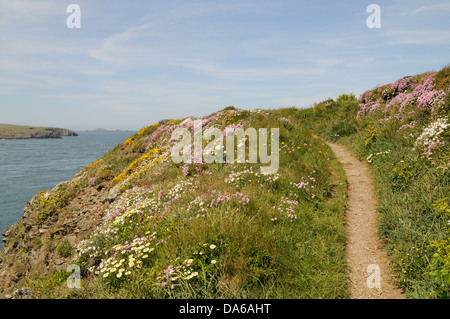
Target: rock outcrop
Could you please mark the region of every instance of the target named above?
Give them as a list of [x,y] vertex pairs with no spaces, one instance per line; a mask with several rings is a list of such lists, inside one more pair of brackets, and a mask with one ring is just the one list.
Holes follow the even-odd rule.
[[[91,187],[82,188],[78,191],[72,193],[73,187],[83,178],[79,176],[70,181],[58,184],[52,191],[43,191],[36,195],[26,204],[22,219],[16,224],[2,232],[4,245],[3,250],[0,251],[0,298],[27,298],[30,294],[24,280],[27,274],[32,273],[46,274],[50,270],[62,271],[66,270],[74,253],[73,248],[99,225],[105,206],[110,200],[107,188],[103,188],[101,184]],[[77,210],[67,210],[65,206],[77,207]]]

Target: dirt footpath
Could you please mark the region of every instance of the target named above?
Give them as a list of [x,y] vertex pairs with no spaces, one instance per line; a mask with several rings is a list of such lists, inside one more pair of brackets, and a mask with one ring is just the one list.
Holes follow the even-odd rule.
[[344,146],[335,143],[327,142],[342,164],[347,176],[348,186],[348,206],[346,214],[347,220],[347,261],[350,273],[350,291],[352,299],[405,299],[406,297],[398,287],[393,283],[387,254],[383,250],[382,244],[377,233],[377,223],[376,200],[371,175],[366,163],[360,161]]

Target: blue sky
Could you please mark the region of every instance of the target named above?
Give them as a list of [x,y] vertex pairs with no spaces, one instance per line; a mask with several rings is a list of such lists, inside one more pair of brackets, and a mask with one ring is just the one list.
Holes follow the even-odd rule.
[[[66,127],[74,129],[115,128],[136,130],[165,118],[182,118],[188,116],[204,116],[230,105],[243,108],[307,107],[328,98],[336,98],[339,94],[353,92],[357,95],[379,84],[391,82],[401,77],[438,69],[450,63],[450,2],[405,0],[391,1],[295,1],[199,0],[195,1],[107,0],[0,0],[0,123]],[[73,2],[81,7],[81,29],[68,29],[66,7]],[[381,7],[381,29],[368,29],[366,7],[373,2]]]

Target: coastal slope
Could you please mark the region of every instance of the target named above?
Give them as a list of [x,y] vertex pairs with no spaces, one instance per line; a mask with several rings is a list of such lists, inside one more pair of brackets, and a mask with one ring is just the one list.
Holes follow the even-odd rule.
[[[3,232],[4,247],[0,254],[0,298],[21,298],[26,295],[35,298],[122,298],[219,298],[246,297],[347,298],[344,235],[345,178],[342,170],[325,143],[313,137],[295,117],[298,112],[296,108],[273,110],[240,110],[230,107],[199,119],[192,118],[164,120],[145,127],[96,161],[78,172],[70,181],[59,184],[54,189],[40,192],[27,202],[22,220]],[[236,153],[238,143],[244,145],[249,136],[234,137],[234,130],[253,128],[279,128],[280,144],[266,135],[261,140],[267,142],[259,148],[272,155],[279,154],[279,170],[269,176],[262,172],[273,163],[239,163],[233,160],[222,163],[193,162],[190,153],[186,162],[176,163],[171,156],[171,150],[179,144],[170,138],[175,130],[193,131],[195,121],[199,121],[205,131],[213,127],[218,128],[217,139],[237,138],[239,142],[225,148],[223,154]],[[70,266],[80,270],[80,289],[70,289],[67,284]],[[212,152],[211,141],[203,140],[205,151]],[[120,267],[106,267],[113,259],[120,262]],[[307,269],[308,276],[300,275]],[[220,154],[216,145],[214,154]]]
[[[342,94],[336,100],[328,99],[305,109],[245,110],[228,107],[206,117],[164,120],[145,127],[96,161],[83,168],[69,181],[61,183],[51,190],[38,192],[25,206],[23,219],[3,232],[4,249],[0,251],[0,298],[154,298],[211,299],[252,298],[319,299],[366,298],[352,292],[353,281],[374,293],[385,294],[388,280],[401,288],[407,298],[450,298],[450,232],[449,227],[450,205],[449,193],[450,167],[450,65],[441,70],[410,76],[367,90],[358,99],[352,94]],[[363,233],[364,227],[355,227],[351,220],[354,212],[364,225],[372,225],[368,238],[379,238],[380,242],[357,239],[356,258],[351,257],[353,232]],[[370,256],[372,244],[387,254],[391,276],[384,277],[385,269],[379,260]],[[264,162],[250,160],[251,128],[259,133],[259,156]],[[372,200],[361,200],[351,194],[356,190],[359,196],[369,184],[369,174],[373,179]],[[194,158],[197,146],[204,156],[212,154],[223,160],[226,152],[227,162],[208,162]],[[356,158],[339,158],[340,149],[331,150],[329,142],[344,145]],[[249,160],[237,162],[233,154],[237,155],[238,145],[247,151]],[[267,175],[262,172],[279,155],[276,174]],[[279,128],[279,138],[268,138],[266,128]],[[70,279],[77,274],[81,280],[75,289]],[[188,156],[179,162],[177,156],[181,150]],[[203,138],[197,139],[195,130],[206,132]],[[362,273],[354,278],[352,268]],[[238,129],[249,130],[236,135]],[[183,144],[176,143],[182,135]],[[194,139],[194,157],[191,143]]]

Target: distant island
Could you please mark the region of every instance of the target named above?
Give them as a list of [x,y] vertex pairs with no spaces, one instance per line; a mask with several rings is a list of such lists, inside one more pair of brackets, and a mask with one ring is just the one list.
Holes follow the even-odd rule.
[[72,130],[63,128],[49,127],[27,126],[22,125],[0,124],[0,139],[33,139],[56,138],[60,138],[63,136],[78,136],[78,134]]
[[97,128],[93,130],[86,130],[86,132],[132,132],[134,131],[122,130],[120,129],[110,130],[102,128]]

